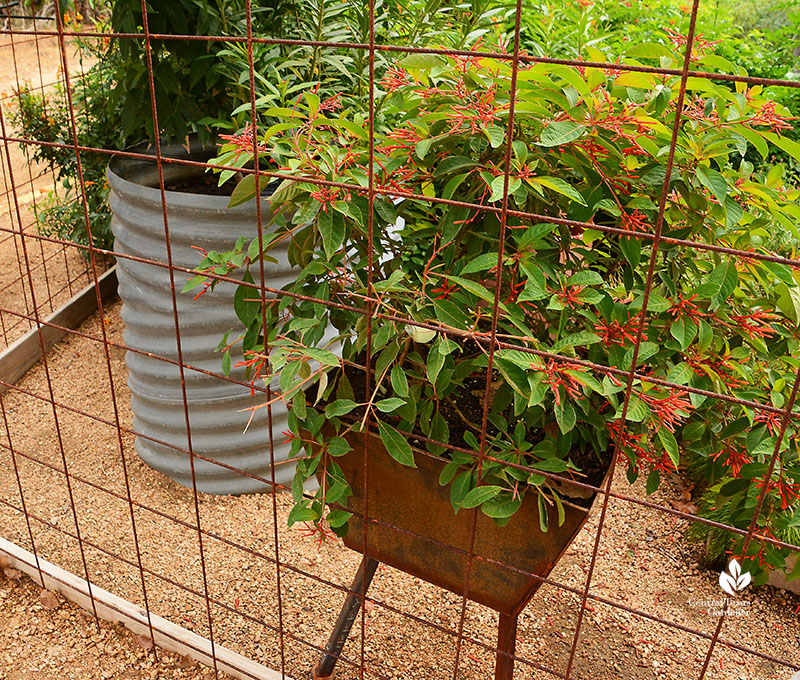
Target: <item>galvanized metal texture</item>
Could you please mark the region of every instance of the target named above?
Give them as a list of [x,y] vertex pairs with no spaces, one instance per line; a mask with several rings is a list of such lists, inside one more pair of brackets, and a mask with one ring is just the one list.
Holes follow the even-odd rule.
[[[191,487],[190,457],[170,445],[187,449],[181,374],[174,331],[169,267],[156,267],[140,261],[120,258],[118,266],[126,344],[140,351],[126,353],[135,431],[168,443],[164,445],[142,437],[136,438],[136,450],[145,462],[185,486]],[[219,379],[222,354],[215,349],[225,333],[233,328],[232,342],[243,327],[234,313],[233,297],[237,285],[225,281],[195,301],[196,292],[177,295],[177,310],[181,331],[184,363],[202,370],[184,370],[185,382],[194,453],[265,478],[270,478],[269,427],[266,410],[248,411],[263,401],[247,387]],[[167,257],[156,162],[116,158],[108,167],[116,251],[164,263]],[[174,192],[166,189],[166,207],[172,227],[170,238],[175,265],[195,268],[202,256],[197,248],[221,251],[230,249],[238,236],[257,236],[257,222],[254,202],[229,210],[228,197]],[[197,489],[205,493],[243,493],[266,490],[267,484],[205,460],[196,461]],[[267,263],[265,274],[270,286],[280,288],[293,278],[284,251],[277,251],[280,264]],[[288,445],[276,444],[276,482],[290,484],[295,465],[287,463]],[[164,172],[166,184],[204,176],[201,169],[166,165]],[[233,347],[231,377],[245,382],[245,367],[236,365],[243,358]],[[273,429],[286,430],[287,410],[277,405],[273,409]],[[184,148],[175,144],[162,151],[171,156],[187,156]],[[190,156],[201,159],[209,154],[196,142]]]

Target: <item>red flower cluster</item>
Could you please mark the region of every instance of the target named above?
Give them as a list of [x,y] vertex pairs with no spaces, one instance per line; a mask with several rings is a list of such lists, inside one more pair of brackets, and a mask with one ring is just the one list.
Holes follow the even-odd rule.
[[772,412],[759,411],[754,414],[754,422],[763,423],[766,427],[771,436],[775,436],[780,431],[782,418],[781,414]]
[[684,355],[684,359],[696,375],[707,376],[706,368],[717,374],[722,382],[729,390],[738,389],[746,384],[731,368],[726,361],[718,357],[702,357],[694,353],[691,355]]
[[690,401],[682,398],[687,395],[687,391],[680,391],[669,394],[667,397],[659,398],[653,397],[641,392],[638,396],[649,406],[655,417],[660,422],[662,426],[674,433],[676,426],[680,426],[683,420],[690,415],[690,411],[694,408]]
[[623,211],[620,217],[621,225],[620,223],[621,228],[627,231],[633,231],[648,232],[650,229],[647,216],[637,209],[630,213]]
[[615,442],[619,441],[622,449],[633,455],[633,461],[629,456],[629,466],[639,472],[642,460],[648,462],[652,468],[662,472],[673,472],[677,469],[668,454],[664,450],[657,455],[647,444],[645,433],[633,433],[626,430],[623,420],[606,423],[611,439]]
[[711,460],[716,461],[724,455],[723,464],[731,469],[731,473],[737,477],[743,465],[753,461],[746,451],[739,449],[728,441],[726,441],[720,450],[710,455]]
[[312,192],[309,195],[322,203],[322,210],[327,213],[328,207],[339,200],[340,190],[338,187],[327,187],[323,186]]
[[582,306],[584,303],[580,300],[579,296],[584,287],[579,285],[569,286],[564,285],[556,294],[564,305],[569,308],[573,308],[577,306]]
[[[697,60],[705,56],[708,49],[721,42],[721,40],[713,41],[709,41],[702,38],[703,34],[697,34],[694,39],[692,49],[691,60]],[[688,41],[688,37],[670,29],[665,29],[670,36],[670,40],[676,49],[687,46]]]
[[696,294],[684,299],[679,293],[677,299],[672,305],[668,312],[676,320],[686,316],[698,326],[701,324],[697,317],[708,316],[706,313],[700,312],[699,307],[692,301],[698,297]]
[[[614,320],[610,321],[602,319],[594,325],[594,329],[607,346],[614,345],[624,346],[628,343],[634,343],[637,336],[640,319],[640,313],[631,317],[629,312],[628,319],[624,324]],[[646,321],[644,330],[646,333],[647,327],[647,323]]]
[[800,484],[786,482],[782,476],[777,480],[772,480],[762,479],[754,480],[753,484],[758,489],[764,491],[768,494],[773,491],[777,492],[781,499],[781,509],[785,510],[792,505],[800,501]]
[[[266,364],[266,358],[261,352],[251,350],[244,352],[244,358],[235,364],[233,368],[245,367],[251,371],[250,378],[250,382],[252,386],[258,379],[263,377]],[[255,390],[251,387],[251,396],[254,396]]]
[[389,67],[379,84],[382,89],[390,92],[394,92],[401,87],[410,84],[411,81],[408,73],[401,68],[393,67]]
[[[546,374],[542,381],[551,387],[556,405],[561,405],[561,397],[559,387],[563,386],[567,396],[574,399],[581,395],[581,383],[568,373],[569,370],[583,372],[588,371],[585,367],[567,362],[557,361],[550,359],[542,370]],[[536,369],[541,368],[535,364],[531,364],[531,368]]]
[[337,538],[336,534],[324,527],[322,521],[317,521],[313,522],[303,522],[303,527],[298,528],[303,538],[315,538],[314,542],[316,543],[318,551],[320,550],[323,543],[329,540],[333,540],[335,542]]
[[758,112],[748,121],[753,125],[761,125],[770,127],[771,131],[777,133],[781,130],[789,129],[793,129],[793,125],[787,121],[798,119],[797,117],[787,116],[783,116],[775,112],[776,105],[776,101],[767,101],[762,106]]
[[779,321],[781,317],[765,310],[755,310],[749,314],[741,315],[730,315],[729,319],[751,338],[754,336],[761,338],[767,338],[778,333],[768,324],[771,322]]
[[445,114],[452,122],[449,132],[453,133],[469,127],[471,134],[479,134],[484,127],[493,124],[499,120],[499,112],[507,108],[507,104],[495,105],[496,87],[493,86],[481,94],[474,94],[469,95],[470,102],[466,104],[454,104],[450,107],[452,111]]
[[241,132],[231,135],[219,135],[220,139],[224,140],[228,143],[234,144],[236,153],[233,160],[238,160],[243,153],[254,153],[254,143],[258,153],[264,153],[268,150],[265,142],[257,142],[257,130],[249,121]]

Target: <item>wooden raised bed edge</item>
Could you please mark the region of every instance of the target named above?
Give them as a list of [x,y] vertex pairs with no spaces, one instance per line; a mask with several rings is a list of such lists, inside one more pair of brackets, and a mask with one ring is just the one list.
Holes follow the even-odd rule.
[[[40,558],[37,563],[33,554],[0,537],[0,553],[7,556],[11,566],[25,573],[37,584],[51,591],[57,592],[91,613],[93,600],[89,597],[89,588],[86,581]],[[163,649],[185,655],[205,665],[213,665],[210,640],[151,613],[150,617],[156,644]],[[146,639],[150,639],[146,610],[91,583],[91,593],[99,617],[110,622],[120,622],[136,634]],[[241,680],[290,680],[292,679],[233,651],[215,642],[214,650],[219,670]]]
[[[95,283],[91,283],[74,296],[66,303],[41,322],[41,331],[43,343],[47,350],[67,334],[67,329],[75,330],[97,310],[97,296]],[[42,354],[38,328],[34,327],[0,353],[0,394],[4,393],[38,361],[42,358]],[[99,277],[97,282],[100,288],[101,299],[105,302],[117,298],[117,286],[116,265]]]

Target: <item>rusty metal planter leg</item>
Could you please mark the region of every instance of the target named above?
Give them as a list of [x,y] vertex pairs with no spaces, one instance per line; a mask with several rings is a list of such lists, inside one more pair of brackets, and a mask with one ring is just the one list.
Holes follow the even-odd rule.
[[366,592],[374,576],[379,562],[373,558],[365,556],[360,566],[338,618],[325,649],[325,653],[319,664],[313,671],[312,676],[313,680],[327,680],[333,677],[335,665],[347,639],[360,608],[361,602],[360,594]]
[[495,680],[513,680],[514,660],[517,626],[518,617],[500,613],[499,617],[498,638],[495,674]]

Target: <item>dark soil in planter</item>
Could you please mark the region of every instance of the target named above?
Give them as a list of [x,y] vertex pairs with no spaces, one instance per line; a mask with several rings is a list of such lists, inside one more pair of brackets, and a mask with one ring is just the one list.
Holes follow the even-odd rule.
[[236,182],[232,181],[226,182],[223,186],[218,186],[218,176],[206,173],[198,176],[190,177],[172,182],[168,182],[165,188],[170,191],[192,194],[223,196],[230,196],[235,188]]

